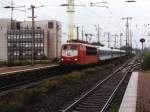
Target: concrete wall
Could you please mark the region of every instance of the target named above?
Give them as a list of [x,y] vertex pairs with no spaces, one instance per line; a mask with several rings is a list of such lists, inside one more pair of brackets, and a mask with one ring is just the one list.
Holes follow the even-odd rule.
[[7,54],[7,29],[10,28],[10,20],[8,19],[0,19],[0,60],[4,60],[3,61],[8,59]]

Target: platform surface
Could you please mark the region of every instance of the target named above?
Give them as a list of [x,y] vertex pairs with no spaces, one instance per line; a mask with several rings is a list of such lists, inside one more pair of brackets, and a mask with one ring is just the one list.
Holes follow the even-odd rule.
[[55,66],[54,64],[36,64],[33,66],[29,65],[27,66],[23,66],[9,67],[0,67],[0,75],[3,74],[13,72],[25,70],[23,71],[27,70],[34,69],[38,68],[36,69],[44,67]]
[[137,94],[138,80],[139,73],[137,72],[133,72],[130,79],[125,93],[120,107],[119,112],[136,112],[136,106],[137,98]]
[[139,72],[139,79],[138,90],[137,101],[137,105],[136,112],[150,112],[150,71],[146,71],[148,72]]

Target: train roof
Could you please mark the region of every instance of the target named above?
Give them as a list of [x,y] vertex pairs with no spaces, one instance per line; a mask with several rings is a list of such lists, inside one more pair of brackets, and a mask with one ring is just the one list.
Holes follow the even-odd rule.
[[113,49],[105,47],[102,47],[98,46],[98,48],[97,46],[98,50],[103,50],[112,51],[121,52],[119,51],[124,52],[125,52],[125,50]]
[[92,47],[98,47],[96,46],[91,44],[85,43],[73,42],[69,42],[61,45],[71,45],[69,44],[76,45],[84,45]]
[[124,52],[125,52],[125,50],[113,49],[105,47],[92,45],[90,44],[85,43],[73,42],[69,42],[61,45],[71,45],[69,44],[76,45],[84,45],[92,47],[95,47],[99,50],[103,50],[112,51],[121,52],[119,51]]

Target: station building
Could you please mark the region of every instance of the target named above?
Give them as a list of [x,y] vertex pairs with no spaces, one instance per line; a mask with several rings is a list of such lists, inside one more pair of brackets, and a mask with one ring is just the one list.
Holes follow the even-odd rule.
[[[32,56],[32,22],[30,21],[21,21],[23,22],[17,21],[13,21],[13,26],[10,30],[11,23],[9,19],[0,19],[0,52],[1,50],[0,56],[0,60],[6,60],[4,61],[11,60],[9,61],[16,60],[30,60]],[[43,20],[41,21],[36,21],[35,24],[35,29],[34,48],[34,57],[37,61],[38,60],[46,58],[51,59],[55,58],[59,58],[60,54],[61,46],[61,32],[62,28],[61,23],[55,20]]]

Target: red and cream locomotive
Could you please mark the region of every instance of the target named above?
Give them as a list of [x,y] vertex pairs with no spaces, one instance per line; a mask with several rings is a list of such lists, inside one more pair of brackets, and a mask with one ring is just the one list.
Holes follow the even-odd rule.
[[82,43],[68,43],[63,45],[62,44],[61,55],[61,64],[66,65],[72,65],[76,64],[80,65],[84,65],[98,62],[98,53],[97,48],[91,45],[86,44]]

